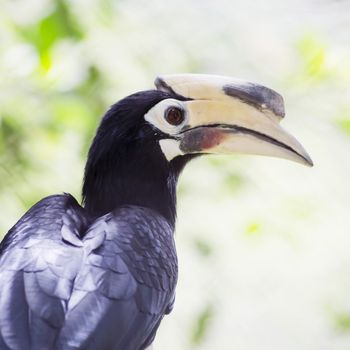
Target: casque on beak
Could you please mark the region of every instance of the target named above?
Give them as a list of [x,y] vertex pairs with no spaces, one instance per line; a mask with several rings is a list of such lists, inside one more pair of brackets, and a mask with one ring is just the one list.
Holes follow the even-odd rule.
[[239,153],[264,155],[289,159],[310,166],[314,165],[311,158],[299,142],[278,124],[285,115],[283,97],[276,92],[266,87],[252,83],[221,76],[188,74],[162,76],[158,77],[155,82],[157,89],[174,93],[190,99],[182,104],[187,116],[186,124],[176,134],[178,145],[179,154],[198,153],[216,153],[220,154]]

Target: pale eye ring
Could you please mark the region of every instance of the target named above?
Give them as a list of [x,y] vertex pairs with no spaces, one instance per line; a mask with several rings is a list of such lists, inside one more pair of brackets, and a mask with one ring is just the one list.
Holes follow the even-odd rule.
[[166,111],[164,117],[167,122],[171,125],[176,126],[180,125],[184,120],[185,118],[184,112],[181,108],[175,107],[169,107]]

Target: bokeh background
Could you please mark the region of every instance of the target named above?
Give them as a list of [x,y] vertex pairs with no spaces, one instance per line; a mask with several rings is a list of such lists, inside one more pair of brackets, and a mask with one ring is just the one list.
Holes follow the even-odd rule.
[[131,92],[151,88],[156,74],[186,72],[230,75],[262,83],[282,93],[285,98],[287,115],[282,124],[301,141],[313,158],[316,167],[310,169],[287,161],[251,156],[209,157],[194,161],[183,173],[179,186],[178,224],[176,238],[180,264],[180,275],[174,312],[161,325],[155,344],[155,350],[206,349],[272,350],[350,350],[350,58],[350,2],[346,0],[266,0],[262,1],[228,0],[154,0],[0,0],[0,235],[4,234],[29,207],[46,195],[67,191],[79,198],[84,163],[89,144],[102,114],[113,103]]

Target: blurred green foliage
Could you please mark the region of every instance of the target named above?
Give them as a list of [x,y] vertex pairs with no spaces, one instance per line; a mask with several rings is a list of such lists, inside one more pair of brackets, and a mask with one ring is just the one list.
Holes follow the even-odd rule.
[[252,222],[248,224],[245,231],[245,234],[249,236],[253,236],[261,232],[261,224],[257,222]]
[[326,75],[325,67],[326,53],[326,49],[323,42],[313,35],[311,34],[305,34],[299,41],[297,45],[304,63],[304,74],[309,76],[315,79],[323,79]]
[[[104,87],[104,79],[97,65],[91,60],[85,58],[81,63],[75,62],[73,67],[69,67],[64,78],[60,75],[59,64],[65,64],[66,57],[83,43],[84,33],[77,16],[73,14],[71,5],[66,1],[56,1],[47,4],[43,3],[43,15],[35,21],[23,22],[11,21],[11,7],[4,23],[10,42],[1,49],[5,58],[0,68],[3,76],[2,87],[4,91],[1,98],[0,113],[0,189],[4,195],[2,199],[16,203],[17,211],[22,212],[40,198],[54,192],[72,191],[79,197],[79,180],[81,176],[70,181],[71,187],[67,189],[54,185],[54,168],[59,166],[63,173],[69,171],[65,162],[65,153],[69,147],[66,143],[66,137],[70,138],[76,147],[70,150],[76,152],[75,165],[82,174],[83,161],[98,121],[106,107],[106,102],[103,97]],[[63,45],[64,50],[61,62],[57,60],[57,48]],[[52,179],[41,185],[38,174],[43,174]],[[8,223],[0,222],[1,231],[5,230]],[[84,53],[80,52],[75,59],[79,60],[83,58]],[[76,73],[74,65],[81,66],[81,72]],[[9,198],[5,189],[14,189]],[[59,152],[59,148],[62,143],[68,147]],[[30,18],[30,7],[28,17]],[[33,6],[41,5],[37,3]]]
[[194,242],[195,246],[200,254],[204,257],[207,257],[211,255],[212,253],[212,249],[213,249],[211,245],[206,240],[200,239],[196,239]]
[[209,304],[205,308],[198,316],[192,335],[192,342],[194,345],[198,345],[202,342],[203,342],[208,329],[210,327],[210,323],[212,320],[214,316],[214,310],[213,305]]
[[341,332],[350,332],[350,315],[346,313],[339,313],[341,314],[337,314],[334,318],[335,318],[335,327]]

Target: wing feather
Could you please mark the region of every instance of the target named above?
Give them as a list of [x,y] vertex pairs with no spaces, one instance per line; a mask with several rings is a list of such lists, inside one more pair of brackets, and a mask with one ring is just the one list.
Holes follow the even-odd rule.
[[149,346],[165,313],[170,312],[174,299],[174,292],[177,279],[177,262],[172,229],[164,218],[151,210],[133,206],[121,208],[93,221],[88,218],[85,212],[70,195],[50,196],[33,206],[8,233],[0,246],[0,282],[2,287],[0,291],[0,349],[27,350],[29,344],[32,349],[88,349],[141,350]]
[[[71,300],[68,306],[65,324],[59,336],[59,348],[69,348],[131,350],[145,349],[153,339],[161,319],[173,300],[177,276],[177,263],[172,229],[162,217],[148,209],[132,207],[117,210],[98,219],[88,231],[84,239],[84,244],[92,237],[105,236],[104,242],[85,256],[84,261],[75,282]],[[166,255],[162,254],[163,248],[167,251]],[[71,334],[75,334],[74,340]]]
[[82,209],[71,195],[58,195],[45,198],[32,207],[7,234],[0,245],[0,339],[10,348],[15,350],[52,348],[59,329],[63,326],[65,319],[66,304],[70,298],[73,287],[73,283],[81,263],[82,251],[71,243],[67,238],[62,236],[62,228],[70,238],[74,237],[79,240],[77,234],[83,230],[87,222]]

